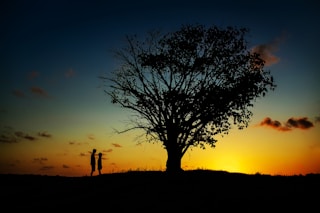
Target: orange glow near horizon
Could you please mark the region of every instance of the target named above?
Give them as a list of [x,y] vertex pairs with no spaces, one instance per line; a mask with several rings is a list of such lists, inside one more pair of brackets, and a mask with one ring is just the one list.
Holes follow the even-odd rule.
[[[319,131],[319,127],[312,130],[312,134],[307,135],[302,131],[293,133],[286,135],[282,132],[273,132],[268,129],[261,129],[257,130],[254,126],[245,130],[230,132],[230,134],[220,138],[214,149],[208,148],[204,150],[197,148],[188,151],[182,159],[182,168],[185,170],[204,169],[253,174],[257,173],[275,175],[295,175],[313,173],[320,173],[320,147],[317,142],[317,131]],[[20,147],[18,144],[4,144],[1,157],[1,162],[10,162],[10,165],[1,165],[11,168],[6,169],[7,173],[37,174],[50,175],[75,176],[87,176],[90,172],[89,158],[93,148],[97,148],[97,153],[103,152],[103,166],[102,173],[110,173],[123,172],[133,170],[146,171],[150,170],[161,171],[165,171],[166,156],[166,150],[162,148],[161,143],[152,144],[146,143],[138,144],[132,139],[134,134],[115,135],[110,140],[102,143],[95,141],[91,141],[90,136],[87,142],[69,142],[64,138],[57,138],[51,141],[40,142],[35,141]],[[57,143],[64,139],[65,143]],[[255,141],[255,138],[259,138],[259,141]],[[266,135],[266,137],[261,137],[261,135]]]
[[[271,74],[277,87],[271,91],[266,91],[265,96],[252,100],[253,106],[247,109],[253,113],[248,128],[240,130],[233,126],[227,135],[217,135],[216,147],[203,149],[198,148],[189,149],[181,159],[181,167],[185,170],[195,170],[200,169],[254,174],[287,175],[303,175],[320,172],[320,107],[319,36],[318,21],[320,13],[314,3],[295,3],[263,4],[264,11],[272,11],[272,16],[259,15],[242,11],[258,11],[261,7],[260,3],[245,4],[238,2],[234,8],[226,1],[208,1],[205,8],[198,3],[182,5],[173,3],[169,9],[167,4],[157,5],[156,11],[152,3],[147,10],[145,2],[123,7],[123,2],[100,1],[87,4],[76,4],[68,1],[47,4],[42,1],[20,3],[13,1],[7,1],[3,5],[1,43],[1,58],[0,151],[0,174],[26,174],[70,176],[89,176],[91,171],[90,157],[93,147],[103,154],[102,169],[103,174],[131,171],[147,171],[151,170],[164,171],[166,167],[167,153],[160,143],[139,143],[136,139],[140,132],[135,130],[120,134],[115,133],[114,129],[122,131],[132,127],[130,121],[141,118],[129,109],[113,103],[111,96],[105,92],[111,89],[108,81],[104,81],[99,77],[112,77],[111,73],[126,65],[113,52],[130,46],[126,38],[136,35],[143,48],[147,48],[146,35],[153,29],[159,29],[159,36],[174,32],[184,26],[198,23],[206,27],[216,27],[222,28],[243,26],[248,30],[239,41],[247,49],[241,55],[248,51],[259,53],[265,63],[263,69]],[[225,67],[245,71],[247,64],[229,64],[223,61]],[[195,57],[186,63],[191,67],[197,57],[204,57],[200,45]],[[216,63],[213,68],[219,73],[220,65]],[[299,11],[299,16],[291,16],[292,11]],[[156,42],[157,38],[153,37],[151,43]],[[232,36],[224,42],[233,40]],[[149,78],[144,66],[143,70]]]

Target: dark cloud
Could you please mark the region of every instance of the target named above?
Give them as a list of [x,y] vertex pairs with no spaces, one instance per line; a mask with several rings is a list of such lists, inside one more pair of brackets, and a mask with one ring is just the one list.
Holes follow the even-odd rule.
[[25,133],[20,131],[17,131],[14,133],[17,137],[32,141],[36,140],[37,138],[33,136],[31,136]]
[[75,75],[75,71],[71,68],[65,72],[65,76],[66,78],[70,78],[74,76]]
[[[24,139],[25,140],[34,141],[38,139],[38,138],[22,131],[16,131],[12,128],[6,126],[2,128],[0,134],[0,143],[15,143],[19,142]],[[40,132],[39,131],[38,136],[46,138],[51,138],[52,136],[52,135],[46,132]]]
[[37,87],[31,87],[30,89],[32,93],[38,96],[43,97],[49,97],[46,91],[41,88]]
[[315,123],[320,123],[320,116],[316,116],[315,119]]
[[5,134],[1,134],[0,137],[0,143],[17,143],[18,141],[19,140],[15,137],[11,135],[8,135],[4,133]]
[[123,147],[121,145],[116,143],[112,143],[113,146],[116,147]]
[[266,126],[270,127],[279,131],[284,131],[282,132],[290,131],[294,129],[300,129],[304,130],[312,128],[315,125],[310,121],[309,121],[307,117],[297,118],[293,118],[295,117],[290,118],[283,124],[277,120],[273,120],[269,117],[265,117],[260,123],[259,126]]
[[13,95],[17,97],[22,98],[26,97],[26,95],[24,94],[25,93],[20,90],[14,89],[12,92]]
[[81,145],[83,143],[74,141],[69,141],[69,145]]
[[14,163],[9,163],[9,165],[7,166],[12,167],[16,167],[16,164]]
[[52,135],[46,132],[39,132],[38,135],[39,136],[47,138],[51,138],[52,136]]
[[275,120],[270,119],[272,118],[267,117],[262,120],[264,121],[261,121],[259,125],[262,126],[267,126],[275,129],[279,131],[290,131],[291,129],[285,126],[282,126],[282,125],[279,121]]
[[89,134],[87,137],[89,138],[87,139],[94,140],[95,138],[93,134]]
[[31,71],[28,75],[28,79],[31,80],[32,80],[38,77],[39,76],[39,72],[35,71]]
[[5,127],[2,127],[0,135],[0,143],[15,143],[19,142],[18,138],[15,136],[13,128],[8,126],[3,126]]
[[44,157],[40,157],[42,158],[35,158],[34,157],[33,162],[42,164],[46,161],[48,161],[48,159]]
[[307,116],[302,118],[291,118],[287,120],[286,125],[291,128],[308,129],[314,126],[312,122],[308,120]]
[[54,169],[56,167],[52,166],[44,166],[40,168],[41,171],[45,171]]
[[68,165],[63,164],[62,167],[67,169],[70,168]]

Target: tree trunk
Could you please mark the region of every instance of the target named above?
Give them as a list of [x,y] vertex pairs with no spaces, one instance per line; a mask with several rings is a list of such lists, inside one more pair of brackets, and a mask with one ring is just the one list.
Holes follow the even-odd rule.
[[178,149],[177,144],[176,142],[172,144],[169,143],[170,145],[166,147],[167,153],[166,171],[167,172],[173,174],[179,173],[182,171],[183,171],[181,167],[181,161],[182,157],[181,150]]

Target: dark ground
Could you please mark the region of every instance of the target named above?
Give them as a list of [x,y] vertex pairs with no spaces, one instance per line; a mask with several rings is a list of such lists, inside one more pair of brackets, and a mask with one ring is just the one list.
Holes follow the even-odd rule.
[[6,209],[11,211],[20,210],[28,210],[45,212],[70,211],[137,212],[181,212],[185,211],[198,213],[205,212],[294,212],[300,211],[304,212],[320,212],[320,174],[311,174],[303,176],[288,176],[250,175],[217,171],[210,171],[198,170],[196,171],[186,171],[176,176],[170,176],[164,172],[153,171],[144,171],[109,174],[91,177],[71,177],[27,175],[1,175],[1,209]]

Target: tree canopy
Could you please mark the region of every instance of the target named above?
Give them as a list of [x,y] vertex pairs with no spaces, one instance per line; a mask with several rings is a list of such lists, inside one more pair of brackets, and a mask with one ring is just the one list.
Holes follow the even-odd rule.
[[170,172],[176,172],[181,170],[181,159],[190,147],[199,147],[204,148],[208,145],[214,148],[216,142],[215,135],[228,133],[232,126],[236,126],[240,129],[247,127],[253,114],[251,110],[256,99],[264,96],[269,90],[274,90],[276,86],[270,71],[265,69],[265,62],[258,53],[252,52],[248,47],[248,43],[245,36],[250,31],[246,28],[229,27],[223,28],[215,26],[208,27],[199,24],[197,25],[184,25],[177,31],[164,34],[158,31],[149,32],[144,39],[140,40],[136,35],[126,36],[127,45],[115,51],[120,66],[109,74],[99,77],[107,82],[105,91],[111,98],[113,103],[132,111],[136,116],[132,121],[134,128],[143,129],[148,137],[162,143],[167,152],[166,170]]

